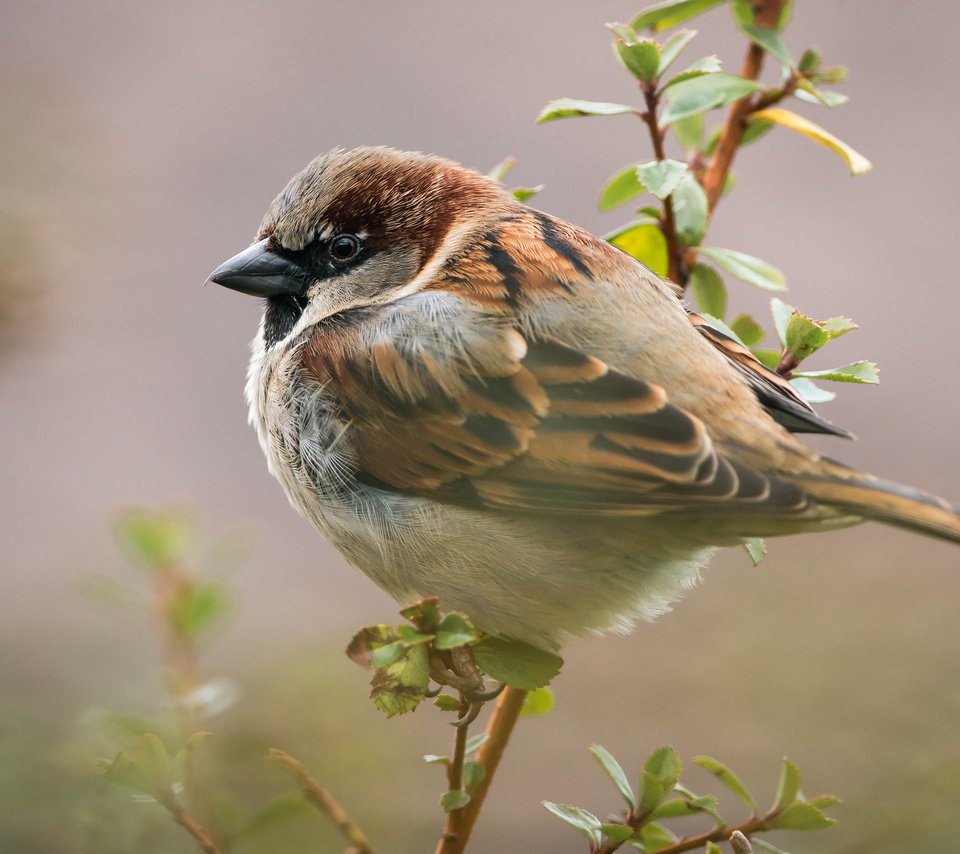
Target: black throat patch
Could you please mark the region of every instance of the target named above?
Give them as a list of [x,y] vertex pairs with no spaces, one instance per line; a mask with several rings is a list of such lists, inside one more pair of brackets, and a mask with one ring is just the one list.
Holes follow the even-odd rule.
[[265,344],[268,348],[282,340],[290,333],[301,316],[307,304],[307,298],[295,295],[285,295],[267,298],[264,319],[264,334]]

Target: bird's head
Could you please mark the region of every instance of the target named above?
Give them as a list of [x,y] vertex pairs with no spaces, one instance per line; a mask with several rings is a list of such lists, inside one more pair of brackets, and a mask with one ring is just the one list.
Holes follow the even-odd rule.
[[337,313],[353,308],[388,302],[421,289],[431,277],[446,254],[445,242],[484,225],[492,212],[511,199],[496,182],[441,158],[377,147],[348,150],[337,149],[316,158],[287,184],[268,209],[253,244],[217,268],[209,277],[209,281],[267,300],[263,334],[267,348],[286,339],[292,332]]

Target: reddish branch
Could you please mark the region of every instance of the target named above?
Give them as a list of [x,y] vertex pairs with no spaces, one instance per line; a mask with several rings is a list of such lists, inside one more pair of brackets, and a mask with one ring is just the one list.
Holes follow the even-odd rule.
[[463,854],[489,788],[520,713],[527,693],[523,690],[507,686],[499,698],[486,730],[488,738],[477,754],[476,760],[485,772],[483,778],[470,792],[471,800],[465,807],[449,814],[456,817],[451,827],[450,821],[438,844],[435,854]]
[[[704,175],[703,185],[708,201],[708,208],[712,212],[718,201],[738,147],[741,141],[749,115],[756,107],[751,98],[747,97],[734,102],[731,106],[721,132],[718,143]],[[785,4],[785,0],[754,0],[755,21],[758,26],[770,28],[775,27]],[[752,80],[758,79],[762,69],[765,52],[759,45],[751,42],[740,72],[742,77]]]

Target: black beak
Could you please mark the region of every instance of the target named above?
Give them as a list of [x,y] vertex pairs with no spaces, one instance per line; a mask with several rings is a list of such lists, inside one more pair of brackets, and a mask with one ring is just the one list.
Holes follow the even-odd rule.
[[222,264],[207,277],[209,281],[246,294],[263,298],[286,295],[304,295],[309,276],[301,266],[277,254],[268,247],[268,240],[264,238]]

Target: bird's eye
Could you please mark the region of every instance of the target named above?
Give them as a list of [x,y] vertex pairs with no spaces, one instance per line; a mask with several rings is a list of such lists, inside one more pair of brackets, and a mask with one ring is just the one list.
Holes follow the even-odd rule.
[[360,241],[356,236],[349,234],[341,234],[336,236],[331,240],[329,252],[333,259],[340,262],[347,261],[355,257],[358,253],[360,249]]

